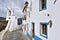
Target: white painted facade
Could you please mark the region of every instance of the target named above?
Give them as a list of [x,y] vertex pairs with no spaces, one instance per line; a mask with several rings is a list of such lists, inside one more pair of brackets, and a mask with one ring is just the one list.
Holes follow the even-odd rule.
[[[28,26],[25,27],[28,27],[27,30],[25,31],[26,33],[25,34],[27,34],[27,32],[31,35],[31,30],[32,30],[32,23],[35,23],[35,26],[34,26],[34,35],[35,35],[41,39],[43,40],[59,40],[60,39],[60,35],[59,34],[60,34],[60,31],[59,30],[60,30],[60,27],[59,27],[60,25],[59,24],[60,24],[60,20],[59,17],[60,17],[59,13],[60,13],[60,0],[57,0],[55,4],[54,3],[55,0],[46,0],[46,9],[41,11],[39,11],[39,0],[31,0],[30,2],[27,0],[31,4],[31,1],[32,1],[32,5],[31,6],[29,5],[29,7],[31,7],[31,10],[29,9],[29,12],[30,12],[30,18],[27,16],[27,20],[25,21],[25,20],[23,20],[23,24],[28,24]],[[40,30],[40,27],[41,27],[40,22],[47,22],[48,24],[49,20],[52,20],[52,27],[50,28],[50,25],[49,24],[47,25],[47,33],[48,35],[47,36],[48,38],[46,38],[40,35],[40,32],[41,30]],[[16,26],[18,29],[19,27],[17,27],[17,19],[16,16],[11,16],[11,20],[13,21],[11,22],[12,24],[11,24],[11,27],[14,27],[15,28],[15,26]],[[48,13],[50,16],[47,16]],[[12,28],[10,28],[10,31]],[[34,40],[36,40],[35,38]],[[16,25],[14,26],[14,25]],[[28,13],[28,12],[27,12]],[[13,13],[12,13],[13,14]],[[8,14],[7,14],[8,15]],[[8,18],[8,17],[7,17]],[[7,19],[8,20],[8,19]]]
[[[60,18],[59,20],[60,14],[59,15],[60,11],[60,0],[57,0],[55,4],[54,3],[55,0],[46,0],[47,2],[46,1],[47,5],[46,3],[47,9],[40,11],[39,10],[39,0],[32,0],[32,10],[30,14],[30,23],[35,22],[33,23],[35,23],[35,29],[34,27],[35,31],[35,35],[36,35],[43,40],[59,40],[60,38],[60,34],[59,36],[60,32],[59,29],[60,31],[59,27],[60,28],[59,26],[60,26],[59,23],[60,25]],[[46,39],[40,35],[40,22],[49,22],[49,20],[52,20],[52,27],[51,29],[48,24],[47,28],[48,26],[48,39]],[[47,16],[47,14],[50,14],[50,16]],[[32,24],[30,24],[30,25],[31,25]],[[29,27],[29,29],[30,29],[30,28]]]

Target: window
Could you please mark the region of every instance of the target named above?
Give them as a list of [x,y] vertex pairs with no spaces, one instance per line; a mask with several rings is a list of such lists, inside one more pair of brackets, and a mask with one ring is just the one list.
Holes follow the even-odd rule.
[[9,10],[9,16],[11,16],[11,10]]
[[47,24],[49,23],[40,23],[40,35],[46,38],[47,38]]
[[45,24],[42,24],[42,34],[46,35],[46,31],[47,33],[46,29],[47,29]]
[[46,0],[39,0],[39,9],[40,11],[46,9]]
[[18,18],[18,25],[22,24],[22,18]]

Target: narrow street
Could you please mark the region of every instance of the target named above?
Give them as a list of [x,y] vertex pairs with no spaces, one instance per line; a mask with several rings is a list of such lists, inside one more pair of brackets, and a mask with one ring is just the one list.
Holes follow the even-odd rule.
[[[24,34],[24,32],[23,34],[21,30],[16,30],[18,31],[9,32],[5,33],[4,38],[3,36],[3,40],[29,40]],[[0,40],[1,40],[1,35],[2,33],[0,31]]]

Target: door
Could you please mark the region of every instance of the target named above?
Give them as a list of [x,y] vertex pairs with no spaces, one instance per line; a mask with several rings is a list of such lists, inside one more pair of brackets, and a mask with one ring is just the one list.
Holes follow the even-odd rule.
[[32,23],[31,35],[32,40],[34,39],[34,31],[35,23]]

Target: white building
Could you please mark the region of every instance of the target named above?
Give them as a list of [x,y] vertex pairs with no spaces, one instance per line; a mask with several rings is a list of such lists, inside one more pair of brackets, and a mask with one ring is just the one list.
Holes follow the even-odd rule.
[[[59,20],[60,14],[59,16],[60,10],[60,0],[31,0],[32,2],[30,14],[30,21],[28,29],[30,29],[29,32],[28,34],[30,35],[31,33],[30,34],[31,30],[33,29],[34,39],[35,40],[59,40],[60,38],[60,34],[59,36],[60,32],[59,29],[60,31],[59,27],[60,29],[59,25],[60,27],[60,18]],[[32,29],[31,29],[29,28],[33,28]]]
[[[59,23],[60,23],[60,20],[59,17],[60,17],[59,13],[60,13],[60,0],[27,0],[29,4],[27,8],[28,8],[27,11],[23,12],[26,13],[26,17],[27,19],[26,20],[22,20],[23,23],[22,24],[23,24],[23,26],[22,27],[23,27],[23,31],[25,33],[25,35],[27,35],[28,37],[33,38],[34,40],[59,40],[60,39],[60,35],[59,34],[60,34],[59,28],[60,29],[59,25],[60,26]],[[10,17],[9,16],[7,17],[7,20],[10,20],[11,17],[12,22],[11,22],[12,24],[11,25],[15,29],[15,26],[17,27],[17,29],[20,27],[17,27],[17,20],[18,18],[16,18],[16,15],[15,15],[12,13],[12,15]],[[10,30],[12,29],[13,30],[11,27]],[[22,14],[24,16],[24,14]],[[31,16],[29,17],[29,15]],[[15,24],[14,23],[15,22]],[[8,15],[8,14],[7,14]],[[12,15],[13,15],[13,16]],[[9,18],[8,17],[9,17]],[[22,17],[23,18],[23,17]],[[15,25],[15,26],[14,26]],[[14,26],[14,27],[13,26]],[[24,26],[24,27],[23,26]],[[26,26],[26,27],[25,26]]]

